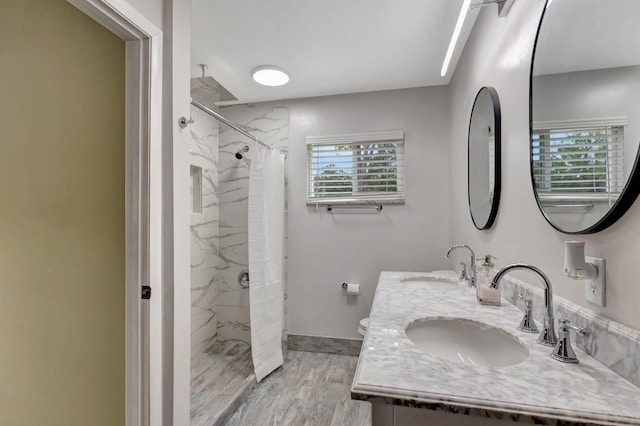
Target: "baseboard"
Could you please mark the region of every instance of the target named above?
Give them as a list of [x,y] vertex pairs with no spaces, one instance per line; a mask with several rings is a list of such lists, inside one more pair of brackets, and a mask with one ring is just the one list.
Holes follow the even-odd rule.
[[293,335],[289,333],[287,343],[288,350],[297,351],[314,352],[350,356],[359,356],[363,340],[355,339],[332,338],[313,336]]

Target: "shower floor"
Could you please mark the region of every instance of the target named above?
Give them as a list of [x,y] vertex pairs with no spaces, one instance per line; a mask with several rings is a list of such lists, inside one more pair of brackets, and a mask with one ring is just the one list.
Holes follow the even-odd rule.
[[191,426],[203,426],[224,425],[251,392],[256,384],[251,357],[250,345],[241,341],[217,341],[204,351],[194,357],[191,362],[191,401],[190,406]]

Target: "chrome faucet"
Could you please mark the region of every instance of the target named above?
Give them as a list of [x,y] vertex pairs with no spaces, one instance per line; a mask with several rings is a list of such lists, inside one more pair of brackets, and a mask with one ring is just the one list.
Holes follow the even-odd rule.
[[477,270],[476,265],[475,254],[472,249],[468,246],[464,244],[455,244],[449,248],[446,255],[448,259],[452,251],[459,248],[466,248],[470,253],[470,266],[468,272],[469,283],[469,287],[474,288],[476,287],[476,272]]
[[552,287],[549,278],[538,268],[532,265],[516,263],[508,265],[498,271],[489,287],[497,290],[499,286],[499,282],[503,275],[515,269],[521,269],[530,270],[536,273],[542,278],[544,285],[544,298],[546,314],[543,319],[543,328],[537,340],[538,343],[547,346],[555,346],[558,340],[556,334],[553,313]]

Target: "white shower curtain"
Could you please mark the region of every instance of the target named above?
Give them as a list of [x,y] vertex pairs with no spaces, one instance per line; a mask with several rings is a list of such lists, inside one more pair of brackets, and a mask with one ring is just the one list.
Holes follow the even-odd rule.
[[284,156],[275,150],[270,150],[256,144],[251,159],[249,182],[248,217],[251,338],[252,355],[256,380],[260,381],[283,363],[282,346],[283,316],[283,256],[284,234]]

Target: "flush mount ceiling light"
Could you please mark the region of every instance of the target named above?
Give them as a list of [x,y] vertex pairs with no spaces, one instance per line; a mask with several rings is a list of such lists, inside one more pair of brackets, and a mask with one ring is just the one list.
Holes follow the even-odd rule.
[[287,73],[280,68],[272,66],[261,66],[263,67],[256,68],[253,72],[253,80],[262,85],[269,86],[280,86],[284,85],[289,82],[289,77]]

